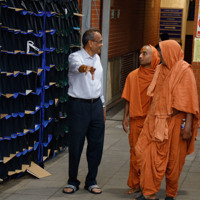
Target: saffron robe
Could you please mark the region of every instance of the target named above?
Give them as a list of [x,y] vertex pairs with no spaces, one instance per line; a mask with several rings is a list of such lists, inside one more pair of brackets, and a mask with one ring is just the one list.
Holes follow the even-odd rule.
[[128,181],[127,183],[129,187],[135,189],[139,187],[139,173],[136,160],[135,151],[135,146],[140,133],[143,127],[143,125],[151,99],[151,97],[147,96],[147,89],[151,82],[155,71],[156,66],[159,64],[160,60],[158,52],[154,47],[150,45],[152,49],[151,67],[149,68],[145,68],[141,66],[137,69],[131,72],[127,77],[122,96],[122,98],[126,99],[129,103],[129,133],[130,155],[130,167]]
[[[194,143],[197,135],[199,111],[198,99],[196,83],[191,66],[183,60],[184,55],[179,44],[173,40],[167,40],[159,43],[162,52],[162,56],[166,64],[167,65],[162,64],[157,67],[152,81],[148,89],[147,94],[153,98],[144,125],[143,129],[138,139],[136,146],[136,152],[137,162],[140,172],[140,183],[143,191],[143,195],[152,195],[158,192],[162,179],[166,173],[166,195],[172,197],[176,196],[178,188],[178,180],[187,154],[194,152]],[[193,114],[192,128],[192,136],[190,140],[183,140],[180,134],[182,121],[185,117],[186,113],[190,113]],[[172,117],[173,109],[179,110],[178,114]]]

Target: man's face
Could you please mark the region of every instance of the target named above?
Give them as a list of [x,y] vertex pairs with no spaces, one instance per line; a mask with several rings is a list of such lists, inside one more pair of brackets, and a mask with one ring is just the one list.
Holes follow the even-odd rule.
[[151,64],[152,50],[150,46],[143,46],[140,51],[139,59],[140,65],[144,67],[152,65]]
[[161,64],[166,65],[166,64],[162,56],[162,53],[160,48],[159,50],[158,50]]
[[94,32],[94,39],[90,41],[92,41],[91,48],[91,49],[95,54],[99,54],[101,52],[101,48],[103,45],[102,37],[100,33],[98,32]]

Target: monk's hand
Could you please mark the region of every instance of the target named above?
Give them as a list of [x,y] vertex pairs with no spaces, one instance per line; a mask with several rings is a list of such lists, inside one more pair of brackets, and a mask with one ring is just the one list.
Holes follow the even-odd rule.
[[184,140],[188,140],[191,139],[192,135],[192,126],[193,114],[189,113],[186,113],[186,117],[184,130],[183,128],[181,131],[181,135]]
[[94,80],[94,75],[96,68],[92,67],[90,68],[90,72],[92,76],[92,80]]
[[185,126],[184,129],[181,130],[181,135],[183,140],[187,140],[191,139],[192,135],[192,131],[190,126]]
[[125,117],[122,122],[123,130],[126,132],[124,133],[128,133],[128,130],[129,122],[127,117]]

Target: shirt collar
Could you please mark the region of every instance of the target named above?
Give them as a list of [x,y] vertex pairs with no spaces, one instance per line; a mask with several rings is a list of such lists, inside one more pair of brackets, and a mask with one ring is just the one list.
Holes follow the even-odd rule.
[[89,58],[94,59],[96,58],[96,54],[95,53],[94,57],[92,57],[86,52],[84,48],[81,49],[81,50],[85,58]]

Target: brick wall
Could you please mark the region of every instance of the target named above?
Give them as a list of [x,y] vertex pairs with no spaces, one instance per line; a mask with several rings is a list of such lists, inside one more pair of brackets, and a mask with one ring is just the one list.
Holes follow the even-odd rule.
[[[199,103],[200,101],[200,63],[194,62],[192,62],[192,65],[196,80],[197,84],[197,86],[199,97]],[[195,3],[195,14],[194,27],[194,31],[193,36],[195,39],[196,35],[197,27],[198,14],[199,4],[199,0],[196,0]]]
[[[102,18],[102,0],[94,0],[96,1],[92,1],[91,6],[90,24],[90,27],[93,28],[100,30],[101,30]],[[82,0],[78,0],[79,8],[80,13],[82,13]],[[81,23],[81,19],[82,19],[80,16],[80,25]],[[89,24],[88,25],[89,27]]]
[[[91,27],[96,29],[101,30],[101,26],[102,22],[101,17],[102,19],[102,1],[100,0],[96,0],[96,1],[92,1],[91,8]],[[94,3],[96,2],[96,4]],[[94,6],[96,5],[96,7]]]

